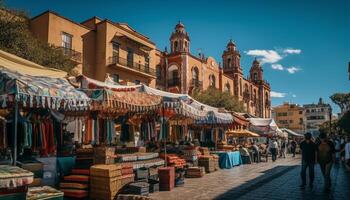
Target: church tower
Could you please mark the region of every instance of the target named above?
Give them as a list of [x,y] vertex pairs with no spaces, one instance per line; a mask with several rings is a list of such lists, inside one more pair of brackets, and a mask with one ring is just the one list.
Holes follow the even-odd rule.
[[189,36],[185,29],[184,25],[180,22],[175,26],[175,31],[171,34],[170,41],[171,49],[171,53],[184,53],[184,52],[188,53],[190,48],[190,41]]
[[232,40],[230,40],[227,45],[226,48],[226,49],[223,53],[222,57],[223,61],[223,73],[233,78],[235,74],[238,74],[243,75],[243,73],[242,69],[240,65],[240,58],[241,56],[239,52],[236,48],[236,46]]
[[250,80],[251,80],[256,83],[260,81],[263,81],[263,71],[262,66],[261,66],[259,61],[255,58],[251,67],[250,72]]

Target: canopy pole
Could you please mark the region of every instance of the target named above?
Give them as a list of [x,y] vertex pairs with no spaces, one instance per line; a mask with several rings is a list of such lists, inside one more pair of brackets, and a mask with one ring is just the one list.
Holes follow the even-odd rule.
[[162,123],[162,129],[163,133],[160,134],[164,134],[164,147],[165,163],[165,167],[167,167],[167,157],[166,142],[167,138],[165,133],[166,133],[164,129],[165,129],[165,114],[164,105],[164,101],[162,104],[162,116],[163,114]]
[[14,131],[13,138],[14,136],[13,143],[14,143],[13,150],[13,164],[15,167],[17,160],[17,134],[18,136],[17,131],[18,115],[18,102],[15,98],[14,118]]

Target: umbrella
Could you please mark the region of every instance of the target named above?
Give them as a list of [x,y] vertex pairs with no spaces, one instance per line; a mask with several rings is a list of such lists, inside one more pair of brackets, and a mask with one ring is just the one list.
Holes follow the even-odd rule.
[[234,137],[260,137],[260,135],[251,131],[250,131],[246,129],[239,129],[237,130],[229,130],[224,134],[229,135],[230,135]]

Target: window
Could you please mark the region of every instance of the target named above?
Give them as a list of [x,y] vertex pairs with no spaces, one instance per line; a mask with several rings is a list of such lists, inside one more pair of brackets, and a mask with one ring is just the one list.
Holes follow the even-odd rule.
[[128,48],[127,59],[127,64],[130,68],[131,67],[133,66],[133,61],[134,57],[133,53],[134,54],[133,50],[130,48]]
[[63,31],[61,36],[62,38],[62,47],[66,48],[67,49],[72,49],[72,35],[64,32]]
[[199,79],[199,72],[197,67],[195,67],[197,66],[193,67],[192,72],[192,79],[196,81],[200,80]]
[[228,67],[229,68],[233,67],[232,66],[231,58],[229,58],[227,59]]
[[113,42],[112,45],[112,51],[113,61],[114,63],[118,62],[119,58],[119,51],[120,45],[117,43]]
[[117,74],[113,74],[113,76],[112,77],[114,82],[119,83],[119,75]]
[[303,114],[303,111],[299,111],[299,114]]
[[146,55],[145,58],[145,71],[148,72],[149,72],[149,67],[150,59],[149,55]]
[[161,69],[160,65],[157,65],[156,68],[156,74],[157,80],[161,80]]
[[228,92],[230,93],[230,84],[228,83],[226,83],[225,88],[226,89],[223,91]]
[[257,78],[257,73],[254,73],[253,77],[254,75],[253,80],[255,80],[256,82]]
[[178,42],[176,40],[174,43],[174,51],[178,51]]
[[241,78],[239,83],[240,87],[240,96],[243,96],[242,81],[242,80]]
[[293,120],[289,120],[289,123],[292,124],[293,122]]
[[209,76],[209,82],[210,86],[215,87],[216,83],[215,81],[215,77],[213,74]]

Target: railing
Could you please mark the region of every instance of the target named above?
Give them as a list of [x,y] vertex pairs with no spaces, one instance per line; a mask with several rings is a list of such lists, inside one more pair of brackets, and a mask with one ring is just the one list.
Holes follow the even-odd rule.
[[63,54],[69,57],[74,61],[81,63],[82,61],[82,53],[75,51],[75,50],[64,47],[59,47],[60,50],[62,50]]
[[169,87],[180,86],[180,79],[178,78],[174,78],[172,79],[168,79],[167,82]]
[[156,76],[156,71],[148,66],[128,60],[124,58],[115,56],[113,56],[108,58],[108,63],[109,65],[113,65],[118,64],[132,69],[136,70],[140,72],[146,73],[151,75]]
[[197,88],[201,88],[203,84],[202,85],[202,81],[200,81],[197,79],[192,79],[191,82],[191,86],[193,86]]

